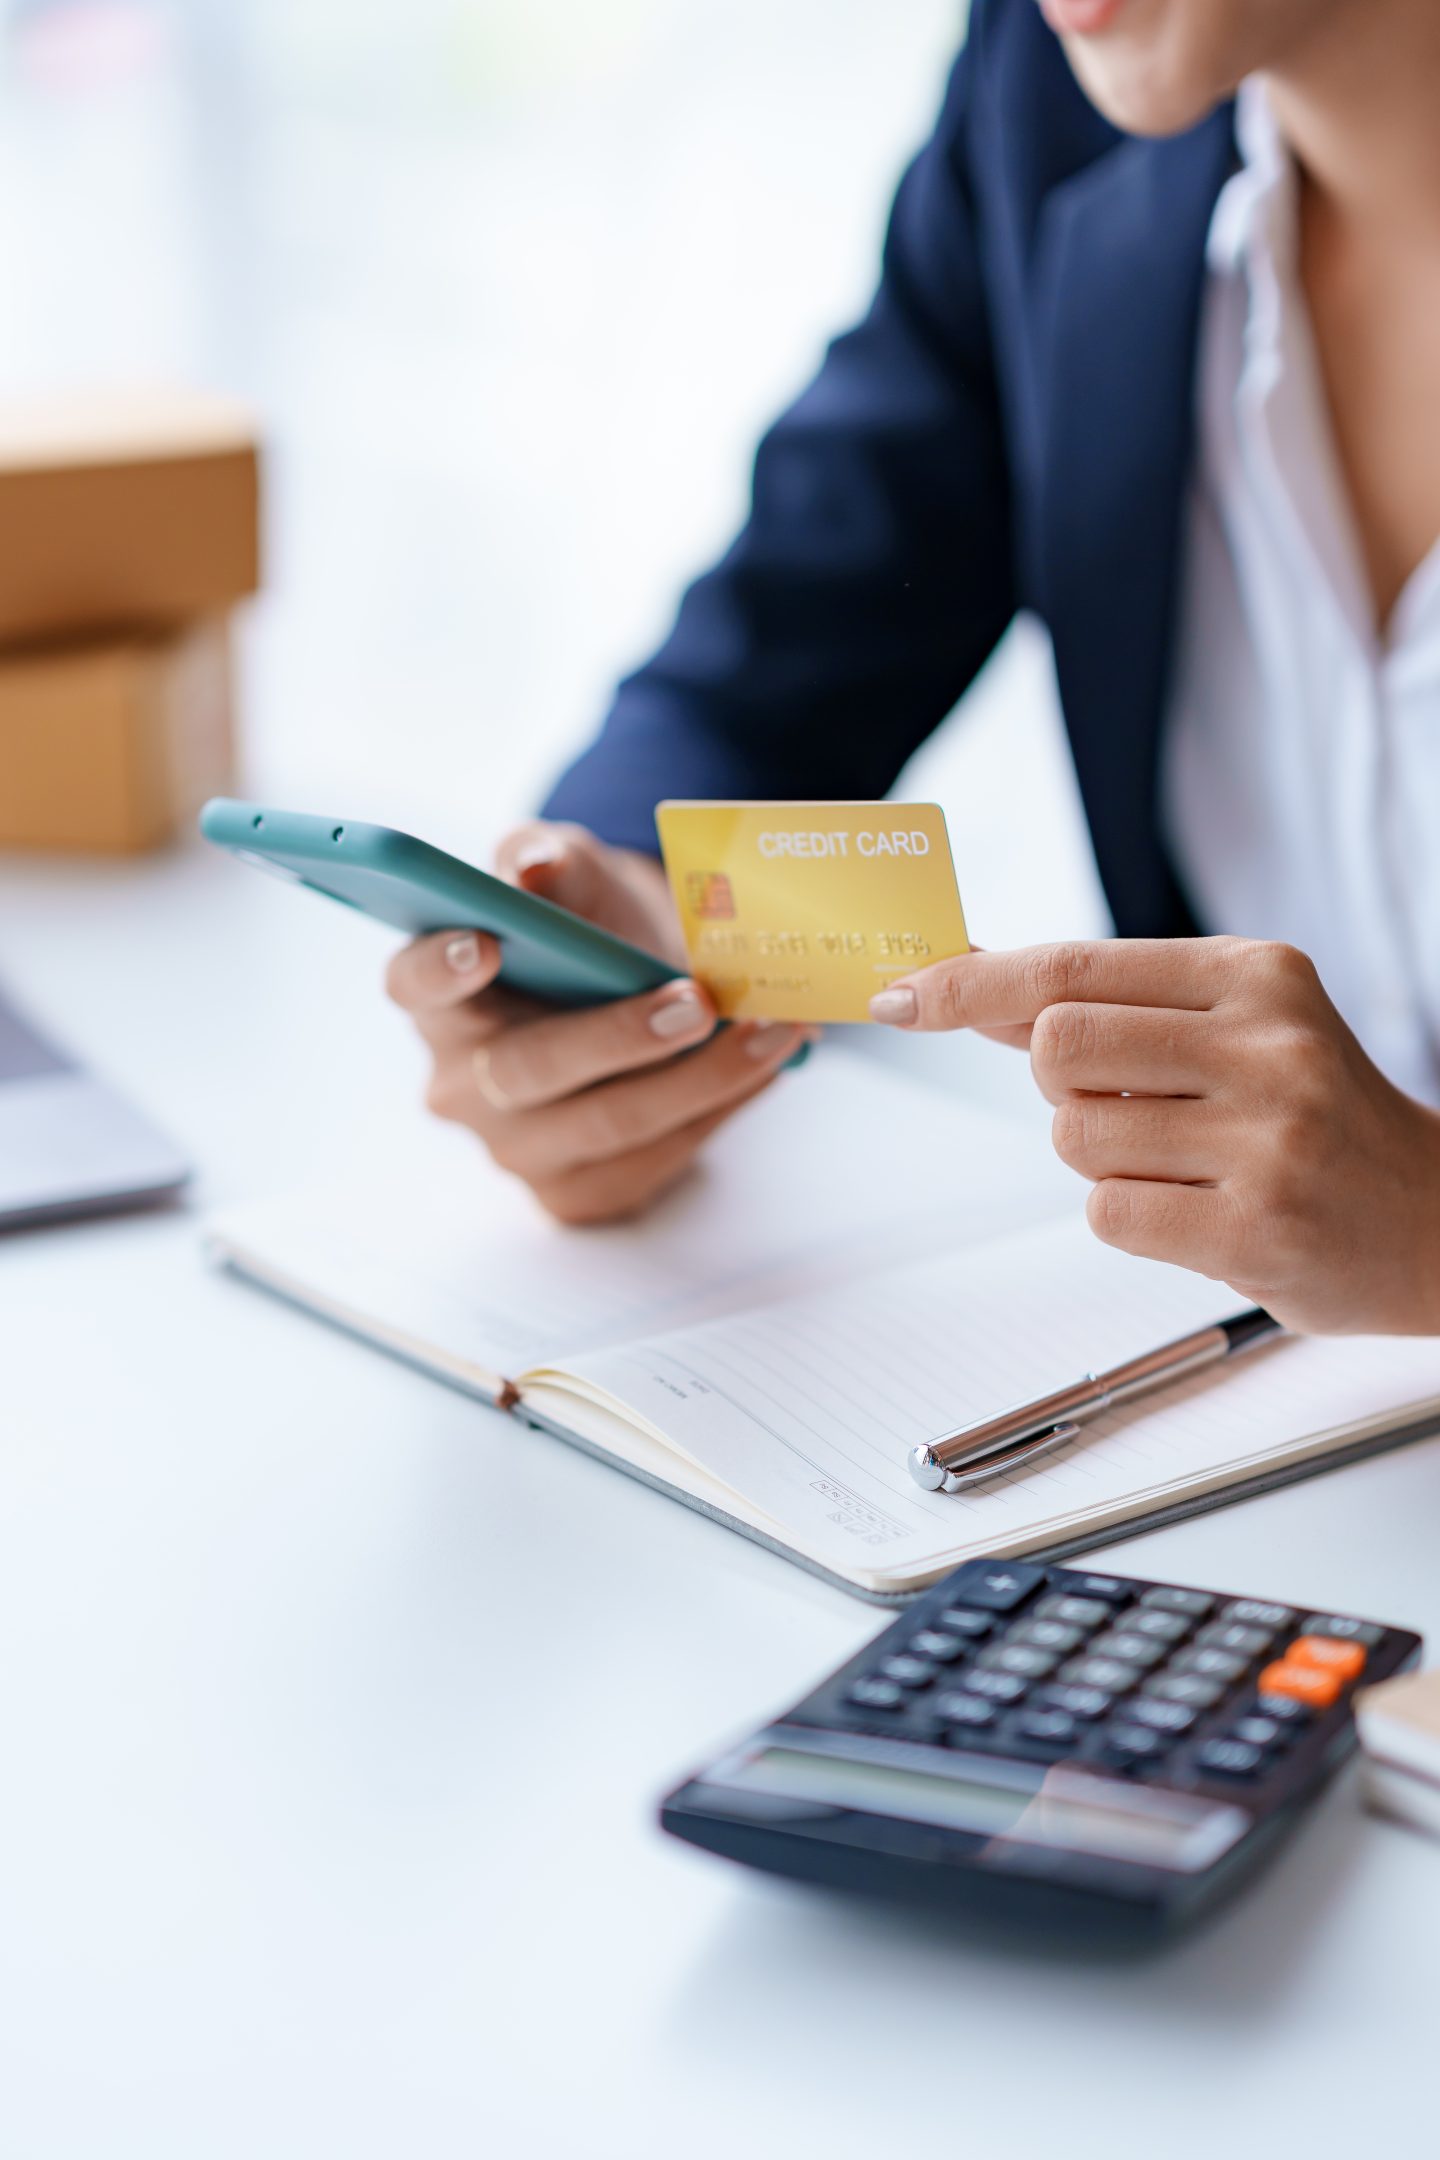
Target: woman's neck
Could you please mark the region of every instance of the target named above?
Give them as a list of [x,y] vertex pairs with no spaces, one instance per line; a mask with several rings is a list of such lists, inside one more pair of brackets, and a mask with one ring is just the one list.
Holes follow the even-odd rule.
[[1346,0],[1318,12],[1319,19],[1265,75],[1272,110],[1310,185],[1327,199],[1329,213],[1344,223],[1371,226],[1381,221],[1391,238],[1440,239],[1440,7],[1435,0]]

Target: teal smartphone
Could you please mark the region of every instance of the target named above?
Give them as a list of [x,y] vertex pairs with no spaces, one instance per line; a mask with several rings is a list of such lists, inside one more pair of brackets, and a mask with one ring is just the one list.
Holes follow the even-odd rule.
[[678,977],[680,969],[548,902],[404,833],[382,826],[276,810],[253,802],[216,797],[203,807],[199,823],[204,837],[244,861],[280,875],[414,936],[450,929],[478,929],[496,937],[501,947],[501,982],[557,1006],[582,1007],[643,993]]

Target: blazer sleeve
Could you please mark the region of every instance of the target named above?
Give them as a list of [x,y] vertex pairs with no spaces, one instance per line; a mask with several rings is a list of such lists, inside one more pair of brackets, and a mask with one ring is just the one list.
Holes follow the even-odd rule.
[[946,715],[996,643],[1015,610],[1009,480],[968,161],[969,54],[963,52],[952,74],[936,131],[903,177],[890,214],[878,289],[862,322],[830,345],[815,379],[764,436],[755,459],[749,519],[723,558],[685,591],[672,632],[653,657],[622,683],[602,731],[553,787],[544,814],[581,821],[615,844],[656,852],[652,808],[663,797],[869,799],[884,795],[906,758]]

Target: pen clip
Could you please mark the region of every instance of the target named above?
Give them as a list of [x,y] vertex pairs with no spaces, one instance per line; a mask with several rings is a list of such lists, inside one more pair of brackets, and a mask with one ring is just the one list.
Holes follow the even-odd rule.
[[[1061,1422],[1041,1432],[998,1447],[956,1469],[945,1471],[933,1489],[952,1494],[1024,1467],[1078,1438],[1082,1428],[1074,1422]],[[926,1451],[917,1449],[915,1453],[919,1456]]]

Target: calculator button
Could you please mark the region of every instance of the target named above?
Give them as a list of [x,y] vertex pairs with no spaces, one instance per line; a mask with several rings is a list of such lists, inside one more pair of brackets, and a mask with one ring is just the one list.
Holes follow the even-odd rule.
[[1303,1635],[1292,1642],[1284,1654],[1286,1661],[1313,1667],[1333,1674],[1344,1683],[1351,1683],[1359,1678],[1367,1662],[1366,1650],[1357,1643]]
[[1007,1737],[1011,1732],[1018,1738],[1057,1748],[1072,1746],[1078,1738],[1079,1728],[1074,1718],[1058,1709],[1031,1706],[1017,1713],[1007,1726]]
[[1043,1570],[1019,1562],[999,1563],[971,1562],[958,1571],[951,1584],[953,1594],[963,1603],[988,1610],[1002,1612],[1013,1610],[1044,1581]]
[[1047,1678],[1059,1662],[1057,1654],[1026,1645],[1007,1642],[989,1647],[981,1653],[976,1662],[978,1669],[1016,1675],[1027,1681]]
[[1294,1610],[1284,1605],[1248,1599],[1237,1599],[1225,1604],[1218,1617],[1221,1621],[1278,1631],[1291,1625],[1296,1617]]
[[1266,1653],[1272,1645],[1275,1631],[1230,1623],[1216,1622],[1200,1630],[1196,1641],[1244,1657],[1247,1661]]
[[893,1681],[874,1676],[869,1676],[854,1681],[848,1691],[848,1700],[869,1709],[896,1709],[906,1700],[904,1690]]
[[998,1713],[993,1703],[984,1700],[972,1693],[960,1693],[941,1696],[934,1706],[936,1715],[948,1725],[973,1730],[989,1727],[997,1721]]
[[1242,1740],[1233,1738],[1215,1738],[1203,1742],[1195,1752],[1196,1767],[1203,1771],[1227,1776],[1248,1777],[1255,1775],[1263,1765],[1262,1749]]
[[1303,1622],[1305,1635],[1328,1637],[1343,1641],[1351,1641],[1373,1649],[1382,1639],[1385,1631],[1381,1626],[1339,1616],[1312,1615]]
[[1125,1705],[1124,1716],[1126,1722],[1144,1726],[1158,1732],[1177,1736],[1189,1730],[1196,1720],[1197,1710],[1184,1704],[1148,1696],[1142,1696]]
[[1062,1710],[1073,1717],[1089,1721],[1105,1715],[1111,1709],[1114,1697],[1108,1692],[1095,1687],[1062,1683],[1054,1683],[1040,1690],[1035,1699],[1037,1703],[1046,1707]]
[[1263,1688],[1257,1697],[1256,1708],[1259,1714],[1282,1727],[1289,1734],[1293,1734],[1311,1722],[1313,1713],[1305,1703],[1289,1695],[1264,1692]]
[[1110,1759],[1123,1767],[1138,1767],[1161,1758],[1167,1751],[1169,1743],[1162,1734],[1143,1726],[1125,1725],[1114,1728],[1106,1735],[1105,1750]]
[[1128,1629],[1110,1632],[1095,1638],[1090,1645],[1090,1654],[1118,1659],[1146,1670],[1161,1662],[1168,1654],[1168,1645]]
[[988,1635],[996,1624],[992,1614],[963,1607],[946,1607],[934,1616],[934,1625],[966,1640],[976,1639]]
[[1232,1730],[1232,1737],[1260,1749],[1267,1749],[1285,1744],[1290,1735],[1286,1728],[1273,1717],[1262,1715],[1247,1715],[1237,1720]]
[[1049,1579],[1053,1589],[1069,1595],[1115,1603],[1126,1603],[1133,1597],[1135,1587],[1133,1583],[1098,1573],[1057,1569],[1051,1571]]
[[1086,1656],[1071,1661],[1061,1669],[1060,1679],[1067,1682],[1097,1688],[1113,1694],[1121,1694],[1134,1686],[1141,1676],[1138,1668],[1115,1659],[1093,1656]]
[[1220,1700],[1225,1691],[1222,1684],[1191,1673],[1165,1673],[1149,1679],[1143,1684],[1146,1696],[1199,1711],[1209,1708]]
[[912,1656],[931,1660],[939,1664],[952,1663],[966,1654],[966,1644],[953,1634],[932,1629],[923,1629],[912,1638],[908,1646],[908,1653]]
[[1113,1616],[1110,1606],[1100,1601],[1065,1595],[1051,1595],[1041,1600],[1035,1609],[1036,1617],[1060,1622],[1090,1632],[1110,1622]]
[[1143,1607],[1179,1614],[1194,1619],[1204,1618],[1211,1610],[1214,1604],[1213,1596],[1193,1590],[1163,1586],[1157,1586],[1144,1592],[1140,1601]]
[[1070,1654],[1079,1648],[1085,1639],[1083,1630],[1054,1620],[1036,1619],[1017,1626],[1008,1633],[1006,1640],[1013,1645],[1023,1645],[1059,1654]]
[[1250,1661],[1210,1646],[1201,1645],[1179,1652],[1171,1662],[1169,1670],[1176,1673],[1193,1673],[1228,1685],[1241,1678],[1247,1669]]
[[925,1687],[935,1677],[937,1668],[933,1661],[901,1653],[884,1660],[879,1668],[879,1676],[908,1689]]
[[1124,1632],[1140,1634],[1162,1643],[1176,1643],[1188,1634],[1191,1622],[1184,1616],[1155,1609],[1139,1608],[1125,1615]]
[[1287,1696],[1313,1709],[1328,1708],[1340,1694],[1342,1683],[1336,1675],[1308,1666],[1280,1660],[1267,1665],[1259,1676],[1258,1687],[1262,1695]]
[[970,1672],[966,1680],[967,1690],[992,1702],[1009,1705],[1019,1701],[1027,1693],[1029,1682],[1025,1679],[1009,1671],[978,1670]]

